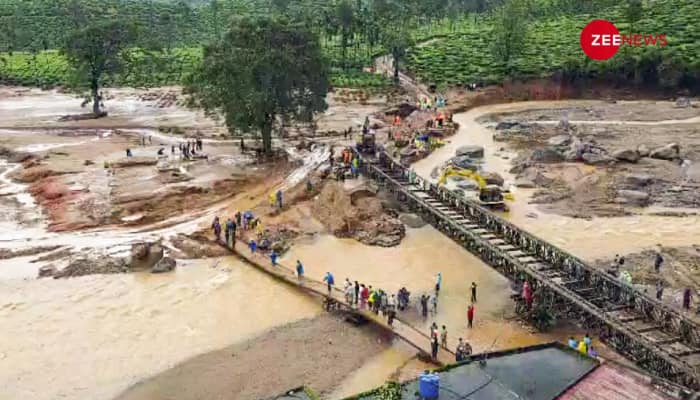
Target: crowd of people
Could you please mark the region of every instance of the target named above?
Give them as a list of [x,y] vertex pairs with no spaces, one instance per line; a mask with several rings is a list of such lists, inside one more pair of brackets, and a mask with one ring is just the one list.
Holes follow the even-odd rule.
[[588,355],[589,356],[595,358],[597,357],[597,353],[594,349],[592,345],[592,341],[588,333],[586,333],[583,339],[580,341],[575,340],[573,337],[570,337],[568,341],[568,346],[584,355]]

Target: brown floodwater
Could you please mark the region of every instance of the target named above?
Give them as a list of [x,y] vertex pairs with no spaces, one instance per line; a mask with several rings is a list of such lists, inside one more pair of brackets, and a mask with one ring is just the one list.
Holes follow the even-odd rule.
[[[585,220],[540,212],[535,205],[527,203],[534,190],[513,188],[516,200],[510,204],[511,211],[504,216],[517,225],[587,260],[611,257],[615,254],[634,252],[653,247],[660,243],[665,246],[681,246],[694,244],[700,236],[700,216],[691,216],[682,218],[657,216],[642,212],[638,215],[609,218],[596,218]],[[564,105],[597,104],[589,101],[560,101],[546,102],[542,101],[504,104],[480,107],[454,116],[455,121],[461,125],[458,133],[450,139],[448,144],[414,165],[416,172],[427,179],[434,168],[441,165],[454,155],[457,148],[464,145],[482,145],[485,151],[484,166],[486,170],[501,174],[507,182],[514,182],[514,176],[509,172],[514,154],[501,150],[506,144],[493,141],[494,131],[477,122],[478,118],[494,113],[539,109],[546,107],[560,108]],[[685,123],[697,125],[697,117],[685,120],[651,121],[571,121],[571,123],[657,125]],[[533,214],[538,214],[537,218],[528,217]]]
[[156,275],[145,273],[117,275],[97,275],[66,279],[12,279],[0,280],[0,392],[3,398],[29,400],[82,399],[110,399],[129,386],[190,357],[254,337],[268,329],[300,319],[314,316],[321,312],[318,302],[231,258],[183,262],[173,274]]
[[[7,271],[0,274],[0,392],[9,399],[38,400],[64,398],[109,399],[131,385],[192,356],[250,339],[265,330],[321,313],[318,302],[233,259],[225,258],[185,262],[172,274],[95,275],[69,279],[30,279],[28,260],[2,260],[0,266]],[[519,346],[560,339],[569,333],[561,331],[546,335],[531,333],[530,328],[512,320],[513,310],[508,281],[484,263],[428,225],[419,229],[408,229],[404,243],[394,248],[367,247],[354,241],[325,236],[295,246],[282,260],[292,263],[298,258],[304,262],[307,276],[319,278],[331,270],[340,286],[346,277],[394,293],[403,285],[411,291],[414,308],[421,293],[433,292],[436,272],[443,273],[437,313],[424,320],[413,310],[401,316],[426,332],[431,322],[447,326],[450,346],[454,347],[458,336],[467,339],[477,352]],[[508,219],[587,259],[635,250],[661,242],[665,245],[691,244],[700,232],[700,218],[670,218],[645,215],[587,221],[539,213],[538,219],[526,216],[537,209],[527,203],[528,192],[519,190]],[[209,221],[216,207],[189,221],[174,221],[174,227],[151,231],[135,230],[48,234],[41,227],[13,224],[0,241],[9,247],[58,244],[80,247],[95,243],[123,247],[137,238],[191,230]],[[492,142],[491,132],[475,121],[480,115],[520,107],[543,107],[538,103],[478,108],[455,116],[462,128],[447,146],[416,165],[417,171],[426,178],[433,167],[447,160],[461,144],[480,144],[486,147],[486,166],[506,177],[510,162],[497,155],[500,145]],[[408,377],[426,366],[413,358],[415,351],[400,342],[375,357],[349,377],[328,398],[335,399],[380,385],[387,377]],[[465,327],[470,282],[478,283],[475,329]],[[35,204],[21,202],[24,189],[6,180],[0,183],[18,195],[16,203],[34,217]],[[62,109],[46,113],[53,115],[67,111]]]

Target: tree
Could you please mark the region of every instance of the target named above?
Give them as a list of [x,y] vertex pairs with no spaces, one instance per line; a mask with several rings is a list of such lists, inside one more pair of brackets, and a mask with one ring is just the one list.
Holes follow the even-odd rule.
[[511,60],[521,53],[524,49],[526,42],[528,23],[527,19],[529,15],[526,0],[508,0],[504,5],[494,10],[494,27],[492,33],[492,50],[496,58],[504,63],[509,69]]
[[337,6],[336,15],[338,26],[340,30],[341,40],[341,55],[342,65],[344,69],[347,68],[346,57],[347,59],[347,50],[349,38],[354,34],[353,29],[355,25],[355,17],[352,4],[347,0],[342,0]]
[[642,0],[627,0],[627,4],[624,11],[627,21],[630,26],[630,34],[634,34],[633,29],[634,25],[642,18],[644,10]]
[[382,43],[385,49],[389,51],[393,60],[393,68],[394,70],[393,77],[395,84],[399,84],[399,79],[400,65],[403,61],[405,57],[407,49],[411,47],[413,43],[409,32],[403,30],[398,27],[392,27],[385,31],[382,36]]
[[91,97],[93,104],[93,114],[101,115],[99,90],[104,76],[116,74],[122,69],[125,58],[124,50],[137,39],[134,25],[118,21],[96,23],[85,28],[73,32],[69,34],[61,50],[76,73],[75,86],[79,88],[87,86],[90,90]]
[[269,154],[272,148],[272,128],[278,118],[309,122],[313,119],[313,114],[326,109],[325,97],[329,88],[328,67],[322,55],[319,40],[307,27],[292,23],[284,17],[267,15],[255,18],[247,17],[233,21],[229,30],[222,38],[205,47],[202,62],[188,80],[186,87],[193,105],[201,107],[209,114],[222,112],[229,131],[261,132],[265,154]]

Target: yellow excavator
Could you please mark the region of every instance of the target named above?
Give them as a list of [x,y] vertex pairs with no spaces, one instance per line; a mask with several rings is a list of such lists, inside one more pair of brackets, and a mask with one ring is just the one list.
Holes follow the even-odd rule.
[[509,210],[505,203],[505,198],[512,200],[512,193],[504,193],[499,185],[488,185],[485,179],[479,174],[471,170],[455,168],[452,166],[448,166],[443,172],[438,182],[439,186],[444,184],[449,176],[458,176],[474,180],[478,185],[479,189],[478,202],[483,206],[494,209],[499,209],[505,211]]

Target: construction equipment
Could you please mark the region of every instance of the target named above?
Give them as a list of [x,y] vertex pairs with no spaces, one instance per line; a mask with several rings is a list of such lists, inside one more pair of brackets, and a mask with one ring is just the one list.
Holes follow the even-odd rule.
[[459,176],[467,178],[472,179],[477,182],[480,189],[485,187],[487,184],[483,177],[477,173],[473,171],[466,169],[460,169],[453,166],[449,166],[445,168],[438,182],[438,185],[443,185],[446,181],[448,177],[453,176]]
[[508,209],[505,203],[506,196],[505,196],[501,187],[497,185],[488,185],[486,181],[482,176],[475,172],[467,169],[459,169],[449,165],[443,172],[438,182],[438,185],[443,185],[449,176],[458,176],[474,180],[478,184],[479,190],[477,201],[483,206],[493,209],[507,211]]
[[362,133],[359,137],[357,143],[357,149],[360,153],[367,154],[374,154],[376,151],[376,138],[374,132],[368,132],[366,133]]

